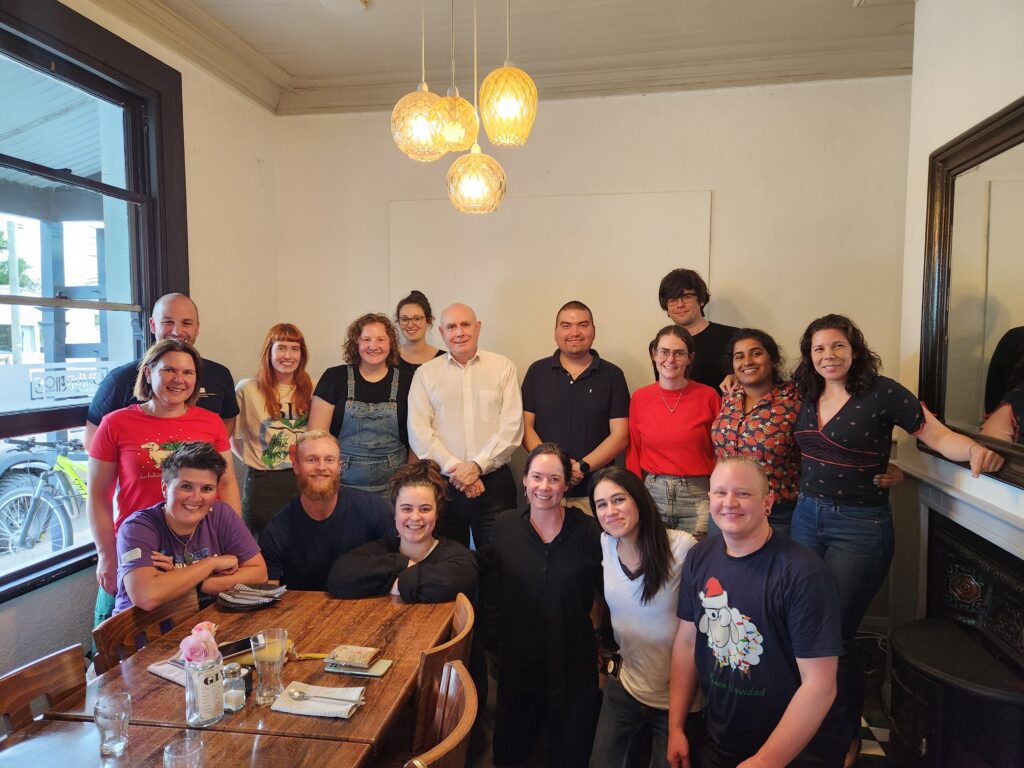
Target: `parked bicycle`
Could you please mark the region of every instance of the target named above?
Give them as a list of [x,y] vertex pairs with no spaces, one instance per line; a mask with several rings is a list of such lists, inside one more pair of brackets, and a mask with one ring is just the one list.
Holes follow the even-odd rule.
[[88,457],[80,440],[44,442],[31,440],[7,439],[0,443],[0,555],[26,550],[41,545],[48,545],[53,553],[73,545],[73,520],[85,511]]

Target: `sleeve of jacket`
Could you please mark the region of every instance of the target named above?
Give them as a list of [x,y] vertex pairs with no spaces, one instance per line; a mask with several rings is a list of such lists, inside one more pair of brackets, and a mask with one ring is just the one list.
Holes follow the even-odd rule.
[[388,540],[380,539],[363,545],[339,557],[332,566],[327,582],[327,591],[335,597],[354,599],[389,594],[391,587],[395,580],[408,566],[408,558],[398,552],[391,551]]
[[460,543],[446,540],[440,542],[431,554],[421,562],[404,570],[398,577],[399,594],[404,601],[412,603],[435,603],[453,601],[459,592],[466,594],[471,600],[475,598],[478,582],[478,570],[475,556]]

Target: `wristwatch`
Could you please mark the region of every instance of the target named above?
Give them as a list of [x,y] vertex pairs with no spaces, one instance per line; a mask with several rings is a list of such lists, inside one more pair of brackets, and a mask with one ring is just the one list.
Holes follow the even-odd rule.
[[590,473],[591,469],[588,463],[582,459],[578,459],[577,463],[581,472],[585,475]]

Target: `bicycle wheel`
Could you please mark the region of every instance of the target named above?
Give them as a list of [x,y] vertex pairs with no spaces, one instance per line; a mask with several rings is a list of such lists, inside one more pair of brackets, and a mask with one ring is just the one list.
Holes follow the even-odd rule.
[[23,548],[32,548],[39,544],[48,544],[53,553],[68,547],[73,543],[73,531],[71,521],[66,512],[45,490],[40,497],[23,545],[18,544],[39,479],[34,476],[25,474],[10,476],[0,481],[0,554],[18,551]]

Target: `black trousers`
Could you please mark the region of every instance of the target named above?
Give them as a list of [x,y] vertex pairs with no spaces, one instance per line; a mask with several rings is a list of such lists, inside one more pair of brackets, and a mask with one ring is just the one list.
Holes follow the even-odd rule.
[[444,510],[439,526],[440,534],[447,538],[456,540],[468,547],[470,543],[470,531],[472,531],[474,545],[478,549],[489,542],[495,517],[501,512],[514,508],[516,497],[516,486],[510,467],[506,465],[481,477],[485,488],[484,493],[473,499],[468,498],[463,492],[450,487],[451,498]]
[[545,764],[553,768],[587,768],[593,743],[600,703],[600,695],[596,685],[580,692],[567,692],[556,701],[539,694],[525,694],[507,691],[509,685],[498,685],[493,738],[494,766],[512,766],[522,763],[530,757],[542,729],[546,730],[548,753]]

